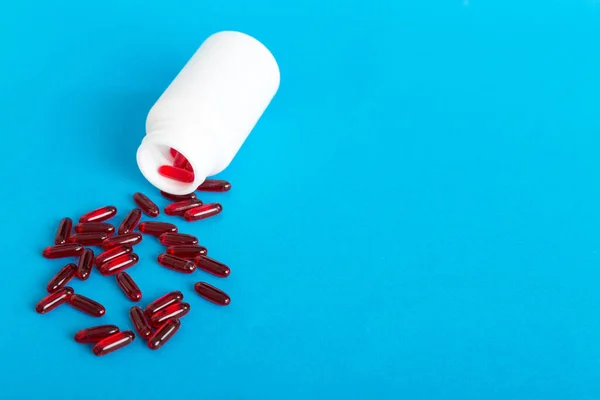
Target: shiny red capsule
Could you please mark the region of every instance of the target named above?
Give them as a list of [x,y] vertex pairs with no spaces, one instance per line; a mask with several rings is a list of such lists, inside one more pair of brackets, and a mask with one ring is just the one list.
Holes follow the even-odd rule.
[[117,212],[117,208],[113,206],[105,206],[87,213],[80,217],[79,221],[80,223],[91,222],[101,222],[109,219],[115,216]]
[[159,236],[165,233],[178,233],[178,228],[174,224],[163,222],[143,222],[138,226],[139,231],[145,234],[155,236]]
[[205,282],[199,282],[194,285],[195,291],[202,297],[218,305],[225,306],[230,304],[230,297],[226,293],[219,289]]
[[221,204],[217,203],[206,204],[198,207],[193,208],[185,212],[184,215],[185,220],[189,222],[195,221],[207,218],[219,214],[222,210]]
[[120,246],[114,247],[110,249],[105,251],[97,256],[95,260],[96,265],[99,266],[121,256],[132,253],[133,251],[132,246],[122,245]]
[[77,343],[86,344],[94,344],[107,337],[119,332],[120,331],[118,327],[114,325],[101,325],[80,330],[74,335],[74,339]]
[[199,255],[207,255],[207,250],[205,247],[196,245],[180,245],[178,246],[171,246],[166,249],[167,254],[186,259],[194,259]]
[[74,291],[71,287],[64,287],[52,293],[40,300],[36,306],[36,312],[43,314],[51,311],[60,305],[64,304],[68,302],[70,296],[73,295]]
[[230,275],[230,268],[224,264],[219,262],[204,255],[201,255],[195,258],[195,263],[198,268],[204,271],[212,274],[219,277],[225,278]]
[[180,291],[175,291],[168,293],[155,300],[148,305],[145,310],[146,315],[149,317],[171,305],[178,303],[182,301],[184,296]]
[[55,237],[54,244],[58,245],[66,243],[69,236],[70,236],[72,227],[72,220],[69,218],[63,218],[59,224]]
[[192,262],[185,259],[181,258],[171,255],[166,254],[162,254],[158,256],[158,260],[159,264],[165,267],[177,272],[188,273],[192,273],[196,270],[196,265]]
[[160,243],[166,246],[187,245],[194,245],[198,244],[198,240],[195,236],[187,234],[173,233],[164,233],[159,236]]
[[120,225],[118,231],[118,235],[126,234],[132,232],[137,226],[140,221],[142,215],[142,211],[137,208],[130,212]]
[[163,165],[158,168],[159,174],[167,178],[175,180],[180,182],[187,183],[192,183],[194,180],[194,173],[185,169],[175,167],[168,165]]
[[158,328],[156,332],[148,338],[148,347],[153,350],[156,350],[164,345],[167,341],[173,337],[180,327],[180,321],[177,319],[173,319],[168,321],[164,324]]
[[105,355],[122,348],[128,345],[133,342],[135,338],[133,331],[127,331],[119,332],[109,336],[103,339],[98,342],[93,346],[92,351],[96,356],[101,356]]
[[133,197],[135,202],[142,211],[147,215],[151,217],[157,217],[160,213],[159,207],[151,200],[143,194],[138,192],[139,193],[135,193]]
[[50,293],[56,292],[58,290],[64,287],[76,274],[77,269],[76,265],[71,263],[63,267],[50,281],[47,285],[47,291]]
[[192,199],[196,199],[197,197],[195,193],[191,193],[184,195],[177,195],[168,193],[164,191],[160,191],[161,195],[166,198],[173,201],[180,201]]
[[226,192],[231,189],[231,185],[228,181],[220,180],[207,179],[197,187],[197,191],[214,192]]
[[178,154],[174,156],[173,165],[174,167],[179,168],[187,169],[187,167],[189,163],[187,159],[183,154],[179,153]]
[[76,233],[86,233],[101,232],[105,233],[109,235],[113,234],[115,232],[115,228],[112,224],[101,222],[90,222],[86,223],[79,223],[75,225],[74,229]]
[[164,210],[167,215],[174,216],[184,216],[185,212],[191,209],[203,205],[202,201],[195,199],[188,199],[190,200],[185,200],[173,203],[166,206]]
[[176,319],[180,319],[188,313],[190,309],[190,304],[182,302],[171,305],[153,314],[150,319],[150,322],[153,327],[158,328],[169,320]]
[[104,307],[99,303],[91,299],[78,294],[74,294],[69,297],[68,301],[70,305],[74,308],[91,316],[96,317],[100,317],[104,315],[106,311]]
[[142,240],[142,235],[138,233],[127,233],[129,234],[118,235],[110,237],[103,241],[101,245],[103,249],[107,250],[116,247],[124,245],[133,246],[141,242]]
[[152,327],[150,323],[143,310],[139,306],[135,306],[130,308],[130,317],[134,326],[140,337],[146,339],[152,335]]
[[85,246],[99,246],[109,237],[107,233],[101,232],[86,232],[84,233],[76,233],[70,236],[68,240],[72,243],[78,243]]
[[52,259],[68,257],[77,256],[81,254],[84,248],[81,244],[75,243],[65,243],[67,244],[62,244],[48,247],[43,250],[42,255],[46,258]]
[[170,148],[170,153],[172,157],[176,157],[179,152],[173,148]]
[[128,273],[124,272],[119,272],[116,276],[117,283],[127,297],[131,300],[135,302],[139,301],[142,297],[142,293],[138,286]]
[[99,270],[101,274],[105,276],[114,275],[131,267],[135,265],[139,260],[138,254],[133,253],[129,254],[118,257],[99,266]]
[[81,257],[80,256],[77,268],[77,277],[81,280],[87,280],[90,275],[94,261],[94,253],[91,249],[87,248],[83,250]]

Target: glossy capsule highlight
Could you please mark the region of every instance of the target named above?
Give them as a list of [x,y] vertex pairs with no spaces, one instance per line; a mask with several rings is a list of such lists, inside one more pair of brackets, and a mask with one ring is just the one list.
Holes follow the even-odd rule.
[[151,200],[145,195],[138,192],[133,195],[134,201],[141,210],[145,214],[151,217],[157,217],[160,213],[159,207]]
[[175,319],[179,319],[186,315],[190,309],[190,304],[183,302],[171,305],[153,314],[150,318],[150,322],[153,327],[158,328],[169,320]]
[[186,259],[194,259],[199,255],[207,255],[207,250],[205,247],[196,245],[180,245],[178,246],[171,246],[166,249],[167,254]]
[[117,208],[113,206],[105,206],[89,212],[80,217],[79,221],[80,223],[91,222],[101,222],[109,219],[115,216],[117,212]]
[[133,246],[141,242],[142,240],[142,235],[138,233],[132,233],[113,236],[108,238],[101,243],[102,248],[106,250],[116,247],[124,245]]
[[185,200],[173,203],[166,206],[164,210],[166,215],[173,216],[184,216],[185,212],[191,209],[203,205],[202,201],[195,199],[188,199],[190,200]]
[[207,179],[197,187],[197,191],[212,192],[226,192],[231,189],[231,185],[228,181],[222,180]]
[[147,346],[152,350],[156,350],[163,346],[166,342],[170,340],[180,328],[180,321],[177,319],[173,319],[168,321],[157,329],[157,331],[148,338]]
[[146,339],[152,335],[152,327],[147,317],[142,309],[138,305],[130,308],[130,317],[135,328],[139,336]]
[[114,247],[110,249],[105,251],[97,256],[95,260],[96,265],[99,266],[121,256],[129,254],[133,252],[133,247],[125,245],[120,246]]
[[185,212],[184,215],[185,220],[189,222],[196,221],[208,218],[214,216],[218,214],[222,211],[222,206],[218,203],[211,203],[207,204],[197,207],[195,207]]
[[93,354],[97,356],[103,356],[110,353],[122,348],[128,345],[133,342],[135,338],[135,334],[131,331],[127,331],[119,332],[109,336],[101,340],[94,345],[92,349]]
[[140,301],[142,297],[142,293],[138,286],[128,273],[124,272],[119,272],[116,276],[116,280],[118,285],[129,299],[135,302]]
[[105,233],[109,235],[113,234],[115,232],[115,228],[113,224],[102,222],[90,222],[86,223],[79,223],[75,225],[74,229],[76,233],[88,233],[101,232]]
[[107,337],[119,332],[119,328],[115,325],[102,325],[83,329],[79,331],[74,335],[74,339],[77,343],[86,344],[94,344]]
[[102,275],[107,276],[114,275],[127,269],[135,265],[139,260],[138,254],[132,253],[118,257],[99,266],[99,270]]
[[51,311],[59,306],[68,302],[70,296],[73,295],[74,291],[71,287],[64,287],[52,293],[40,300],[36,306],[36,311],[40,314],[44,314]]
[[87,248],[83,250],[79,260],[77,267],[77,277],[81,280],[87,280],[90,275],[94,261],[94,253],[91,249]]
[[202,297],[218,305],[225,306],[230,305],[230,297],[226,293],[219,289],[205,282],[199,282],[194,285],[194,290]]
[[189,274],[194,272],[197,266],[192,262],[182,258],[167,254],[162,254],[158,256],[158,260],[159,264],[167,268],[177,272],[185,273]]
[[129,213],[120,225],[118,229],[118,234],[121,235],[129,233],[133,231],[138,225],[141,219],[142,212],[138,207]]
[[78,294],[74,294],[69,297],[68,301],[71,306],[76,309],[91,316],[95,317],[99,317],[103,316],[106,312],[105,308],[99,303],[91,299]]
[[81,244],[75,243],[65,243],[67,244],[62,244],[48,247],[43,250],[42,255],[46,258],[53,259],[60,258],[77,256],[81,254],[84,248]]
[[160,243],[166,246],[187,245],[198,245],[198,240],[195,236],[187,234],[173,233],[164,233],[159,236]]
[[55,237],[54,244],[58,245],[66,243],[71,233],[72,225],[72,220],[69,218],[63,218],[59,224]]
[[77,267],[76,265],[71,263],[65,266],[51,279],[46,288],[49,293],[52,293],[66,286],[69,281],[76,275]]
[[107,233],[101,232],[86,232],[84,233],[76,233],[70,236],[68,240],[72,243],[78,243],[85,246],[99,246],[109,237]]
[[206,256],[202,255],[195,258],[195,263],[198,268],[204,271],[214,275],[218,277],[225,278],[230,275],[230,268],[224,264],[220,262]]
[[163,176],[170,179],[185,183],[192,183],[194,180],[194,173],[185,169],[172,166],[168,165],[163,165],[158,168],[158,173]]
[[196,199],[197,197],[195,193],[191,193],[184,195],[177,195],[168,193],[164,191],[160,191],[161,195],[167,199],[171,200],[176,202],[185,200]]
[[179,291],[175,291],[168,293],[155,300],[148,305],[145,310],[145,314],[149,317],[171,305],[181,302],[184,298],[183,294]]

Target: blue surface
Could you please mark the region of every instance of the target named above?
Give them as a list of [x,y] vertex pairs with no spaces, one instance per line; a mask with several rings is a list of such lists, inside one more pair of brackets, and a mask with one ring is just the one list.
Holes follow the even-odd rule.
[[[3,4],[0,15],[0,107],[2,143],[2,257],[0,351],[0,397],[4,399],[64,398],[127,399],[598,399],[600,395],[600,160],[600,6],[591,0],[298,1],[113,1],[94,2],[22,0]],[[222,216],[194,224],[180,223],[181,231],[196,234],[214,257],[231,265],[233,274],[223,281],[200,272],[188,277],[163,269],[153,260],[162,248],[150,238],[138,247],[143,261],[130,272],[144,290],[144,303],[170,290],[181,289],[193,307],[175,338],[159,352],[148,351],[141,341],[101,359],[70,339],[77,329],[105,322],[129,328],[127,301],[112,280],[95,273],[89,281],[73,283],[76,290],[107,305],[107,316],[97,320],[64,306],[43,317],[33,312],[48,280],[65,262],[44,260],[39,254],[52,240],[58,220],[110,203],[120,208],[119,221],[133,206],[131,194],[144,191],[163,207],[166,203],[143,178],[135,165],[135,151],[143,135],[146,112],[206,36],[223,29],[241,30],[257,37],[271,49],[281,65],[282,89],[229,169],[221,175],[234,184],[231,193],[203,195],[203,200],[223,202]],[[192,283],[206,279],[232,295],[232,306],[220,309],[194,295]]]

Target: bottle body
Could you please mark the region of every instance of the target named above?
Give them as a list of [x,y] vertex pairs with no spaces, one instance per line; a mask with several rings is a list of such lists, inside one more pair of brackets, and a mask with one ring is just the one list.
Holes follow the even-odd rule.
[[[265,110],[278,89],[280,77],[276,61],[267,48],[255,39],[243,33],[227,31],[214,34],[205,41],[150,110],[146,123],[146,136],[139,147],[137,155],[138,166],[146,178],[157,188],[173,194],[189,194],[209,176],[215,175],[227,167]],[[161,176],[157,173],[159,165],[170,165],[173,159],[169,148],[173,148],[185,156],[194,170],[195,180],[191,183],[178,182]]]

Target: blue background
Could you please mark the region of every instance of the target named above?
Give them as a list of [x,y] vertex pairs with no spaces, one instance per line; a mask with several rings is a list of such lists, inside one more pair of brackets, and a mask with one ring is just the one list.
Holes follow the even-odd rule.
[[[600,5],[591,0],[440,0],[166,1],[19,1],[0,5],[0,136],[3,140],[1,261],[0,396],[5,399],[61,398],[220,399],[597,399],[600,395],[600,161]],[[193,224],[179,223],[181,231],[197,235],[212,255],[232,266],[231,277],[221,280],[200,272],[190,277],[166,270],[153,261],[162,248],[149,237],[137,249],[143,260],[130,272],[144,291],[143,304],[170,290],[181,289],[193,307],[176,337],[158,352],[149,351],[141,341],[100,359],[71,339],[76,330],[103,322],[130,328],[127,311],[130,305],[113,281],[94,272],[89,281],[72,283],[76,290],[105,304],[108,312],[99,320],[64,306],[45,316],[33,312],[46,284],[65,260],[44,260],[39,252],[52,241],[58,220],[110,203],[121,209],[117,222],[133,207],[132,194],[142,190],[163,207],[166,203],[140,174],[134,161],[148,110],[207,35],[225,29],[241,30],[259,38],[274,52],[283,74],[280,91],[231,166],[221,176],[234,183],[230,193],[201,195],[205,201],[222,201],[225,211],[218,217]],[[232,305],[224,309],[196,297],[191,284],[201,279],[217,285],[232,295]]]

